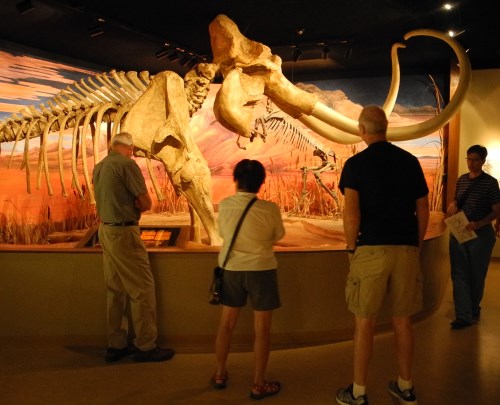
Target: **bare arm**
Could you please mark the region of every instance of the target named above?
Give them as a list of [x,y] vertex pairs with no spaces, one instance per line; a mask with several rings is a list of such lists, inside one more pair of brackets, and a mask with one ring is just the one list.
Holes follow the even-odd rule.
[[359,233],[361,217],[359,195],[359,191],[345,187],[344,192],[344,208],[343,221],[344,231],[346,239],[347,249],[352,250],[356,249],[357,240]]
[[142,212],[150,210],[152,206],[152,201],[148,192],[138,195],[135,201],[135,206]]
[[492,211],[489,215],[482,219],[478,221],[474,221],[467,224],[466,229],[469,230],[473,230],[478,229],[490,223],[496,219],[498,224],[498,222],[500,217],[500,203],[499,203],[492,205]]
[[416,202],[416,214],[418,225],[419,248],[421,247],[424,239],[428,224],[429,218],[429,205],[428,196],[420,197]]

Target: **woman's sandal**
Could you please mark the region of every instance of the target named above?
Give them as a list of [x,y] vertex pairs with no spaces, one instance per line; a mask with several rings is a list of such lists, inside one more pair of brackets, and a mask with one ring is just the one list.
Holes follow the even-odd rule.
[[225,389],[227,386],[228,374],[226,370],[223,374],[214,374],[211,380],[212,384],[215,389]]
[[249,395],[251,399],[258,400],[262,399],[269,396],[275,395],[279,393],[281,389],[281,384],[277,381],[267,381],[262,385],[258,385],[254,384],[252,390]]

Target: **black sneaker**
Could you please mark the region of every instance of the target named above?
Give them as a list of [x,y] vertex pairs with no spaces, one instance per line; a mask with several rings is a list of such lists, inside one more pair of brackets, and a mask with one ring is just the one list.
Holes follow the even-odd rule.
[[388,387],[390,394],[399,400],[400,404],[411,405],[417,405],[417,401],[415,392],[414,388],[408,389],[402,391],[400,390],[397,381],[391,380]]
[[137,362],[159,362],[169,360],[175,355],[175,349],[167,348],[163,349],[157,347],[153,349],[148,351],[143,351],[139,350],[133,355],[133,359]]
[[450,323],[451,329],[458,330],[464,329],[473,325],[473,322],[469,322],[462,319],[456,319]]
[[339,389],[337,392],[336,399],[337,403],[343,405],[368,405],[368,400],[366,395],[362,395],[357,398],[354,398],[353,393],[353,386],[352,384],[345,388]]
[[121,349],[113,348],[107,348],[106,354],[105,357],[105,361],[109,363],[116,362],[124,358],[134,354],[137,350],[134,345],[130,345],[126,347]]

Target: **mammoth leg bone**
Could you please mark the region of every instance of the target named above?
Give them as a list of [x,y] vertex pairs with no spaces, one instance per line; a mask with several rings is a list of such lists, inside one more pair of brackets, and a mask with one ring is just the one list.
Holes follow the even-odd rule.
[[183,79],[173,72],[165,71],[154,76],[145,92],[130,109],[122,124],[122,130],[129,132],[133,135],[136,148],[148,156],[161,161],[168,175],[177,194],[185,197],[191,207],[197,214],[191,217],[192,224],[196,226],[198,215],[207,233],[212,245],[220,245],[221,241],[218,234],[212,202],[211,187],[211,175],[207,163],[193,138],[189,127],[190,111],[190,105],[186,96]]

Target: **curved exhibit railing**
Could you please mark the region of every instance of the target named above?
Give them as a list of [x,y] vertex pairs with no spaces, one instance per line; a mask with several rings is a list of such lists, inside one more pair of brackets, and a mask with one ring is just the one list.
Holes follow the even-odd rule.
[[[0,342],[30,343],[41,342],[62,344],[106,346],[105,327],[105,290],[102,272],[102,258],[100,249],[72,249],[38,250],[1,249],[0,254]],[[301,347],[352,339],[352,316],[347,310],[344,298],[345,281],[348,270],[347,252],[339,250],[302,250],[294,248],[277,247],[282,307],[274,312],[272,333],[273,349]],[[150,249],[151,264],[157,284],[157,295],[159,334],[159,344],[173,346],[181,352],[212,352],[220,308],[208,304],[208,291],[213,269],[217,261],[218,248],[208,247],[204,249]],[[439,308],[449,277],[449,263],[447,249],[448,237],[445,231],[425,241],[421,253],[423,275],[424,309],[415,316],[415,321],[424,318]],[[234,350],[243,351],[251,350],[253,339],[253,323],[251,309],[247,307],[242,312],[234,337]],[[377,332],[390,330],[390,314],[386,303],[379,317]]]

